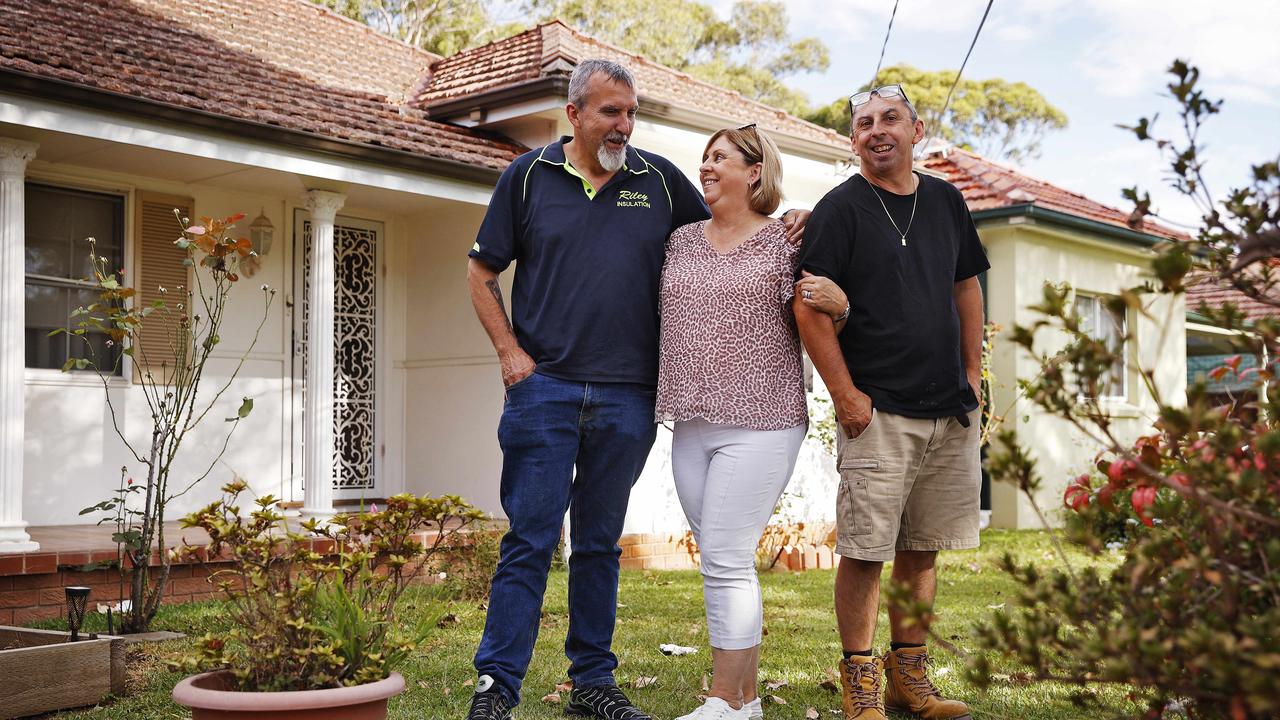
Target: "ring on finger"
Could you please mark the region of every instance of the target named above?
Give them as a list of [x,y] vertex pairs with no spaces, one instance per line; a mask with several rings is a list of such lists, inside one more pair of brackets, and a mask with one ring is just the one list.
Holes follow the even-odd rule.
[[812,299],[814,293],[810,290],[803,290],[803,297],[806,299]]

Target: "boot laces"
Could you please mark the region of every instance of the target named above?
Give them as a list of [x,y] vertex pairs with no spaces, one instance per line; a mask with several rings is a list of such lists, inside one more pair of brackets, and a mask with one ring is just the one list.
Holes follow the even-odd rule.
[[907,686],[918,693],[923,697],[932,697],[941,696],[941,692],[933,684],[928,676],[927,667],[933,663],[931,659],[927,654],[899,655],[898,656],[900,674]]
[[[850,694],[853,708],[860,709],[880,709],[882,676],[874,662],[855,663],[851,660],[845,660],[845,667],[848,671],[848,685],[847,689]],[[873,678],[872,687],[868,688],[862,684],[863,676]]]

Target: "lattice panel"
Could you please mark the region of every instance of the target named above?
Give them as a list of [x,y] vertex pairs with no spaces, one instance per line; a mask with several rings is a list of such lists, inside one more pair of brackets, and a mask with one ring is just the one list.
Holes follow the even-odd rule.
[[[376,340],[376,252],[377,234],[375,230],[335,225],[335,247],[334,428],[335,444],[334,467],[334,490],[375,490],[374,460],[375,444],[374,410],[376,382],[375,344]],[[311,259],[312,223],[308,220],[303,222],[304,268],[304,284],[302,296],[302,322],[304,377],[310,308],[308,303]]]

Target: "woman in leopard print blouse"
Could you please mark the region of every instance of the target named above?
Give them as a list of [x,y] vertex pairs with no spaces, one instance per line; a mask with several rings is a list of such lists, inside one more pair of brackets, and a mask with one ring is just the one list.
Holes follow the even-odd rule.
[[[781,164],[775,143],[753,126],[715,132],[705,148],[699,177],[713,219],[680,227],[670,237],[660,286],[661,337],[656,419],[674,422],[672,463],[677,493],[699,548],[714,672],[706,703],[679,720],[724,720],[762,717],[756,690],[762,619],[760,591],[755,569],[755,547],[790,476],[808,425],[799,340],[790,306],[795,290],[797,246],[787,241],[785,225],[769,217],[781,201]],[[836,317],[847,308],[845,295],[825,278],[805,278],[817,308]]]

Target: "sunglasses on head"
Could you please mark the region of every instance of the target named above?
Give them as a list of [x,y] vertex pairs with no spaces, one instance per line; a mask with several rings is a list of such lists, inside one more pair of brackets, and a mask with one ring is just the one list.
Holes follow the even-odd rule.
[[892,84],[883,86],[866,91],[856,93],[850,96],[849,100],[851,111],[856,110],[856,108],[870,101],[872,96],[877,96],[883,99],[890,99],[901,97],[905,102],[910,102],[901,84]]

